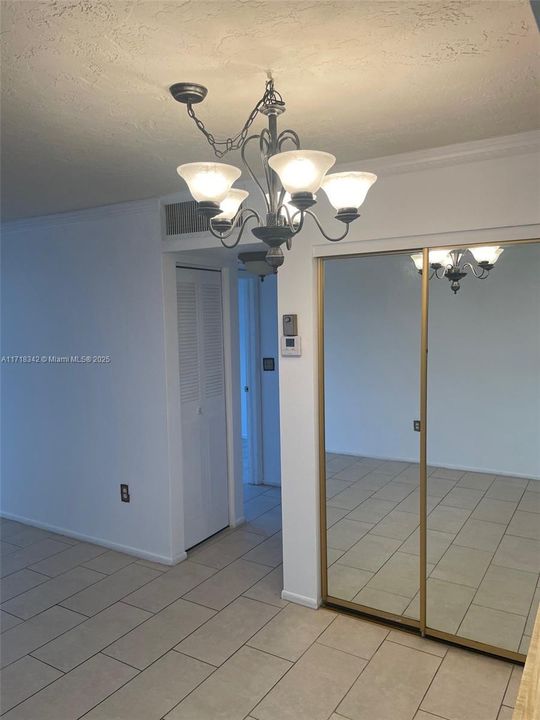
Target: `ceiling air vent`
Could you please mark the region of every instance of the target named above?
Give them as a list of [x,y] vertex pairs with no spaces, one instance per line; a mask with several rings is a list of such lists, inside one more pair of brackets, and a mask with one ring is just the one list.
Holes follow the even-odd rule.
[[207,218],[197,212],[197,201],[187,201],[165,205],[165,218],[166,236],[173,235],[187,234],[207,231],[209,228],[209,222]]

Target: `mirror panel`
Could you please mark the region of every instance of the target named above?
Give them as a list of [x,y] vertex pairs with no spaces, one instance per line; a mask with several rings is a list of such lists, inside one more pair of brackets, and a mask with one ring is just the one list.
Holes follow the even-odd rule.
[[[427,619],[428,627],[496,648],[526,653],[539,599],[540,537],[540,243],[506,245],[486,279],[478,280],[468,266],[455,294],[446,278],[430,280],[429,292],[428,428]],[[479,267],[468,251],[461,259]]]
[[408,253],[328,259],[324,260],[324,367],[325,399],[327,558],[328,596],[402,618],[418,619],[419,561],[419,435],[413,428],[413,421],[419,417],[419,360],[421,319],[421,281]]

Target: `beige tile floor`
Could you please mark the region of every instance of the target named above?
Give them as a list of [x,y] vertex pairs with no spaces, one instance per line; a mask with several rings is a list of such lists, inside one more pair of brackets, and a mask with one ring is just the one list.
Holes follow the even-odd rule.
[[[526,653],[540,597],[540,481],[431,467],[428,471],[427,600],[427,620],[431,627],[511,650]],[[418,465],[393,461],[384,461],[347,455],[327,454],[327,525],[329,594],[397,614],[418,618],[419,554],[419,472]]]
[[[1,520],[3,563],[1,622],[1,711],[8,720],[218,720],[463,720],[503,720],[511,715],[521,672],[521,668],[328,610],[315,611],[282,601],[281,547],[279,491],[272,487],[246,487],[246,513],[251,520],[237,530],[227,530],[191,551],[187,560],[171,568],[11,522]],[[385,500],[374,501],[382,513]],[[395,534],[405,533],[405,520]]]

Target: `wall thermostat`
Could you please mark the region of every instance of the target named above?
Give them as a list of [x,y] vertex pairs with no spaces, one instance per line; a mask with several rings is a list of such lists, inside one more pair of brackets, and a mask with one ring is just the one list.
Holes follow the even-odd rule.
[[285,336],[281,338],[281,352],[282,356],[301,356],[301,338],[298,336],[289,337]]
[[287,314],[283,316],[283,336],[294,336],[298,335],[297,320],[297,314]]

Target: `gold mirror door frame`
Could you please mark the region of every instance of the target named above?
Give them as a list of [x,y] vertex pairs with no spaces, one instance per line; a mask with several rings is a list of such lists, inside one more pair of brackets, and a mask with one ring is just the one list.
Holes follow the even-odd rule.
[[[326,449],[325,444],[324,345],[324,297],[325,261],[334,259],[338,256],[317,258],[318,296],[318,384],[320,510],[321,585],[323,604],[337,608],[342,608],[376,620],[404,626],[417,631],[422,635],[435,638],[510,660],[524,662],[526,658],[524,654],[460,636],[431,627],[427,624],[427,496],[428,492],[427,463],[427,440],[429,428],[428,411],[428,347],[429,273],[422,273],[421,284],[421,309],[420,372],[420,436],[419,460],[420,464],[419,521],[420,528],[419,569],[420,582],[419,593],[419,619],[417,620],[363,605],[330,595],[328,588],[326,514]],[[394,251],[352,255],[347,257],[367,257],[371,255],[383,255],[422,252],[424,269],[429,267],[429,248],[413,248]],[[531,239],[481,244],[505,247],[520,244],[538,243],[539,239]],[[459,249],[458,245],[452,245],[442,249]]]
[[[319,419],[319,438],[320,498],[320,518],[321,568],[321,584],[323,601],[329,605],[355,611],[379,620],[390,622],[421,631],[420,621],[416,618],[401,614],[396,614],[390,610],[361,604],[358,600],[349,600],[332,595],[328,579],[327,561],[328,549],[326,526],[327,515],[326,498],[326,434],[325,419],[326,409],[324,384],[325,380],[324,318],[325,314],[325,260],[332,260],[346,261],[344,257],[329,256],[331,257],[318,259],[318,337],[319,395],[318,399]],[[408,256],[408,250],[399,250],[382,253],[378,252],[352,256],[347,257],[360,258],[370,257],[375,260],[390,256]],[[421,300],[420,283],[418,282],[417,300],[418,316],[420,317]],[[413,363],[413,371],[419,375],[418,365],[419,361],[418,356]],[[415,339],[410,347],[419,348]],[[363,566],[361,573],[367,571],[367,566]],[[418,589],[420,578],[416,578],[416,585]],[[415,512],[416,522],[419,516]],[[420,322],[417,327],[420,331]]]

